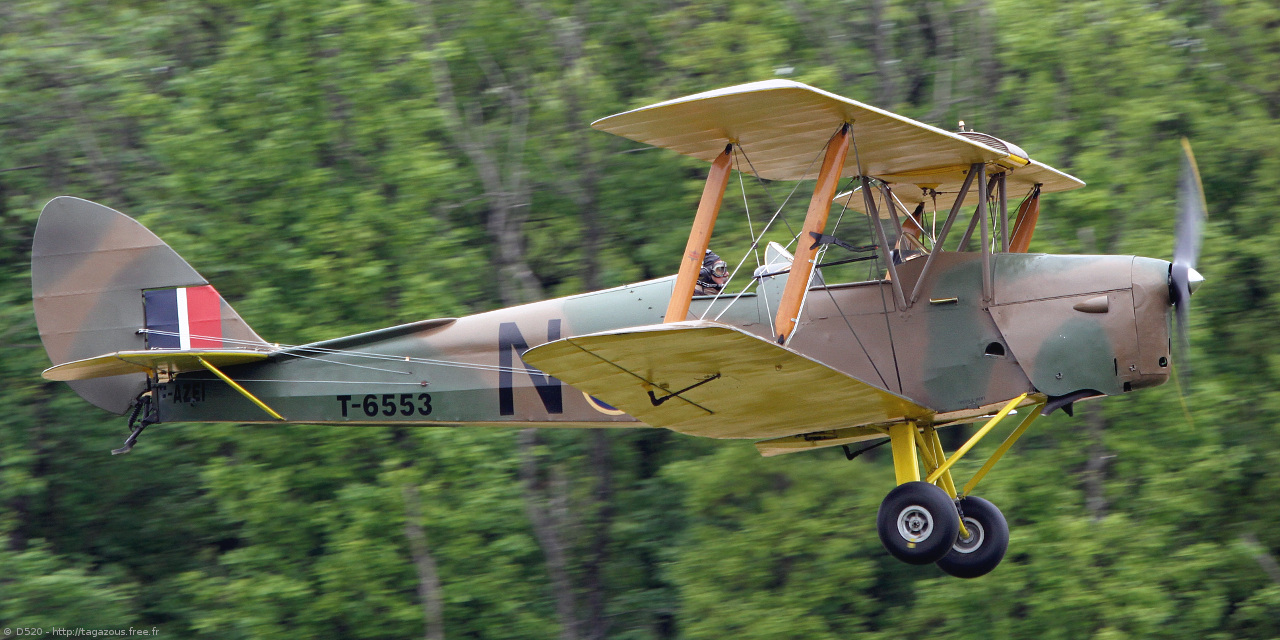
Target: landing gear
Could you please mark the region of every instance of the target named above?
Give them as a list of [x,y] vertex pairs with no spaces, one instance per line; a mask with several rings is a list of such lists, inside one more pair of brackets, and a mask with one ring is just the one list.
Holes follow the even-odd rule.
[[[951,475],[951,467],[1029,395],[1023,394],[1009,401],[951,456],[946,456],[934,425],[909,420],[882,428],[892,448],[895,478],[898,486],[885,497],[877,516],[877,530],[882,543],[890,554],[906,563],[920,565],[935,563],[946,573],[959,578],[975,578],[993,571],[1005,556],[1009,542],[1008,524],[1000,511],[989,501],[968,495],[1038,416],[1043,405],[1034,407],[966,484],[958,487]],[[851,459],[856,456],[846,448],[846,455]],[[920,468],[920,462],[924,463],[924,474]]]
[[909,564],[923,565],[937,562],[950,552],[957,539],[960,526],[955,505],[944,490],[927,482],[914,481],[901,484],[889,493],[881,504],[877,517],[877,528],[881,541],[891,555]]
[[950,575],[961,578],[975,578],[989,573],[999,564],[1007,551],[1009,540],[1009,530],[1006,520],[997,507],[985,499],[970,496],[959,499],[956,504],[963,516],[964,525],[969,535],[958,537],[949,553],[937,561],[938,567]]
[[157,422],[154,407],[152,402],[153,392],[149,387],[134,400],[134,410],[129,421],[130,434],[126,439],[122,447],[112,450],[111,455],[119,455],[129,453],[135,445],[142,431],[149,425]]

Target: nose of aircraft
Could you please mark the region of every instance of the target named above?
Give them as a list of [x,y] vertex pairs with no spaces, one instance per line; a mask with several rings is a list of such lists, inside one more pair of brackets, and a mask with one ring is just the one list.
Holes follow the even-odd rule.
[[1175,259],[1170,268],[1169,275],[1169,297],[1174,311],[1178,350],[1178,361],[1185,363],[1189,352],[1189,313],[1191,296],[1200,286],[1204,282],[1204,278],[1189,262]]
[[1168,275],[1169,302],[1176,307],[1181,308],[1185,307],[1190,297],[1201,285],[1204,281],[1204,277],[1193,267],[1185,263],[1176,261],[1170,264]]
[[1188,277],[1187,279],[1189,292],[1193,294],[1197,291],[1200,286],[1204,281],[1204,277],[1194,268],[1188,267]]

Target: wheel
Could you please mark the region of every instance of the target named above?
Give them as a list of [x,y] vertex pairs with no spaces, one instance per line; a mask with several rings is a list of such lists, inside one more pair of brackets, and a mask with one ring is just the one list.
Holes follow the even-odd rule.
[[895,557],[907,563],[921,565],[937,562],[950,551],[957,537],[959,526],[959,521],[954,502],[944,490],[928,483],[916,481],[902,484],[891,491],[881,504],[877,517],[877,527],[880,538],[887,551]]
[[937,565],[947,574],[961,578],[974,578],[987,574],[998,566],[1007,551],[1009,540],[1009,530],[1006,520],[997,507],[987,500],[976,497],[964,497],[958,503],[965,526],[970,536],[958,537],[949,553],[937,561]]

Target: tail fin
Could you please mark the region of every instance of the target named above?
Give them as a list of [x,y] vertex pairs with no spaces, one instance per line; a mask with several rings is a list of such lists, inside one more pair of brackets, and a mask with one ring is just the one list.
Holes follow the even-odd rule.
[[[198,273],[171,248],[135,220],[108,207],[77,198],[61,196],[46,204],[37,223],[32,250],[32,283],[34,308],[40,337],[54,366],[118,351],[164,348],[232,348],[266,344]],[[146,374],[131,374],[68,383],[80,396],[97,407],[123,415],[146,386]]]

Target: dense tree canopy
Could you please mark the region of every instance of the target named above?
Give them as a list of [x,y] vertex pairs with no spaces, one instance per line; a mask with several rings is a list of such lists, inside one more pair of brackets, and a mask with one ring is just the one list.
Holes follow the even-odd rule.
[[[1280,227],[1270,219],[1280,207],[1280,8],[1263,0],[1136,1],[958,0],[642,0],[620,3],[591,0],[167,0],[11,0],[0,5],[0,554],[0,621],[16,627],[157,628],[174,637],[245,638],[842,638],[940,634],[954,638],[1273,638],[1280,634],[1280,511],[1271,507],[1280,488],[1280,313]],[[949,129],[958,121],[1017,143],[1039,159],[1081,177],[1090,187],[1046,199],[1033,250],[1170,256],[1180,136],[1195,145],[1211,211],[1192,328],[1194,373],[1184,407],[1173,384],[1040,421],[982,489],[1010,517],[1012,552],[995,574],[968,582],[890,560],[872,530],[876,508],[893,481],[886,455],[846,462],[837,450],[762,460],[748,443],[697,441],[675,433],[161,425],[126,458],[106,455],[123,438],[123,423],[37,375],[47,365],[30,307],[29,243],[41,206],[57,194],[84,196],[138,217],[201,270],[267,340],[294,344],[412,320],[465,313],[673,273],[707,166],[588,129],[591,119],[688,93],[770,77],[790,77]],[[729,196],[717,234],[730,247],[748,237],[742,202],[766,216],[790,185],[746,183],[746,197]]]

